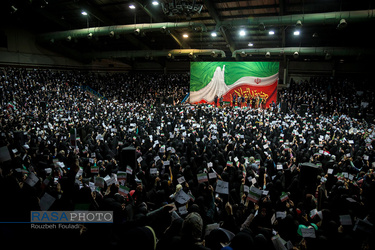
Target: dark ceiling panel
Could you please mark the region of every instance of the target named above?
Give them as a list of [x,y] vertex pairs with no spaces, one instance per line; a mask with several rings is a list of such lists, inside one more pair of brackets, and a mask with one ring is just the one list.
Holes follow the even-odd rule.
[[[196,6],[203,5],[200,12],[187,16],[183,14],[170,15],[163,12],[162,5],[173,1],[169,0],[159,1],[159,5],[153,5],[151,0],[56,0],[1,0],[0,5],[0,19],[2,26],[6,24],[19,26],[32,31],[36,34],[94,27],[168,22],[173,23],[192,22],[191,27],[174,29],[163,33],[159,27],[138,36],[128,32],[117,34],[113,37],[99,37],[75,39],[71,41],[55,41],[45,46],[57,49],[63,47],[80,52],[96,51],[167,50],[186,48],[197,49],[216,49],[223,50],[227,55],[229,60],[233,49],[249,48],[248,44],[252,43],[254,48],[275,47],[310,47],[321,46],[344,47],[359,47],[372,48],[372,44],[368,36],[368,30],[373,29],[374,21],[373,0],[356,1],[348,0],[252,0],[245,1],[231,0],[199,0],[195,1]],[[279,16],[348,11],[357,11],[359,10],[369,10],[368,17],[354,23],[349,20],[346,28],[342,30],[337,29],[337,24],[316,23],[302,26],[298,37],[292,33],[297,29],[295,24],[281,26],[276,22],[260,31],[259,27],[249,26],[249,21],[258,18],[274,18]],[[222,21],[241,20],[241,26],[222,25]],[[200,23],[205,25],[205,30],[198,29],[193,23]],[[246,35],[242,37],[238,34],[241,27],[246,30]],[[274,36],[267,33],[272,29],[276,30]],[[193,8],[193,1],[185,0]],[[82,15],[81,11],[87,11],[87,16]],[[210,34],[216,30],[216,38]],[[128,8],[133,3],[136,9]],[[188,38],[183,38],[184,34],[188,34]],[[182,5],[180,0],[175,0]]]

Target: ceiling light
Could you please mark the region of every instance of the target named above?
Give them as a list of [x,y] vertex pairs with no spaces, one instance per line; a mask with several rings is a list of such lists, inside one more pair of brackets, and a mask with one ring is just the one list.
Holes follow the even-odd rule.
[[253,43],[249,42],[248,45],[250,47],[254,46],[253,45]]
[[184,39],[185,38],[188,38],[189,37],[188,34],[183,34]]
[[86,11],[82,11],[81,13],[82,15],[87,16],[88,14]]
[[293,36],[299,36],[300,35],[300,31],[296,30],[296,32],[295,30],[293,34],[295,35]]
[[269,35],[274,35],[276,33],[272,30],[270,30],[269,33]]
[[152,5],[156,6],[160,4],[159,3],[158,1],[152,1]]
[[218,55],[215,51],[211,51],[211,56],[216,58]]
[[164,27],[161,27],[161,32],[164,33],[166,32],[166,26],[162,26]]
[[245,36],[246,34],[245,30],[240,30],[239,35],[241,36]]
[[14,14],[18,9],[13,5],[11,7],[11,14]]
[[136,8],[134,4],[130,4],[132,5],[129,5],[130,10],[131,9],[135,9]]
[[172,16],[178,15],[182,15],[186,16],[186,18],[190,19],[192,15],[200,13],[203,7],[203,5],[197,4],[193,1],[164,1],[160,3],[163,11],[165,15]]
[[341,19],[337,27],[337,29],[341,30],[347,27],[348,24],[347,23],[345,19]]
[[211,35],[213,37],[217,37],[217,33],[216,32],[212,32]]

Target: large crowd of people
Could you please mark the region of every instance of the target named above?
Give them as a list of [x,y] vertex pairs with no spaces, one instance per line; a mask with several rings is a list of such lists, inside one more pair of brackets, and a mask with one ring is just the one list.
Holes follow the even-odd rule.
[[160,98],[165,101],[170,97],[174,99],[176,103],[181,102],[188,92],[189,88],[189,76],[187,73],[183,74],[171,74],[149,73],[130,73],[126,74],[122,73],[110,74],[90,74],[88,73],[80,76],[81,78],[78,82],[88,86],[97,91],[102,95],[112,100],[116,99],[120,102],[138,102],[142,103],[146,102],[149,106],[155,104],[156,98]]
[[280,101],[285,102],[288,110],[296,111],[300,108],[301,104],[307,105],[307,113],[323,114],[327,116],[334,114],[336,116],[343,114],[352,116],[358,118],[368,118],[368,114],[372,114],[371,118],[373,118],[375,102],[374,89],[371,84],[368,83],[368,80],[361,79],[360,81],[350,80],[343,78],[332,79],[331,77],[311,77],[309,81],[294,81],[292,80],[289,88],[283,90],[280,94]]
[[[127,249],[318,249],[374,249],[375,197],[375,155],[374,151],[375,127],[373,123],[348,116],[350,105],[361,105],[361,100],[369,103],[366,112],[371,112],[374,96],[363,93],[364,98],[350,98],[357,85],[323,78],[313,78],[308,82],[295,83],[280,93],[280,99],[288,104],[289,110],[285,114],[277,108],[263,109],[180,104],[188,89],[188,74],[97,74],[67,71],[29,70],[18,68],[1,68],[0,73],[0,222],[1,240],[28,246],[49,247],[67,246],[94,247],[121,247]],[[32,229],[30,225],[30,211],[113,211],[113,224],[82,223],[56,230]],[[174,94],[175,104],[154,105],[158,95],[166,98]],[[107,98],[97,98],[79,86],[87,85]],[[298,113],[301,104],[308,104],[307,114]],[[340,88],[340,92],[333,90],[342,84],[351,85],[350,89]],[[126,152],[134,147],[134,158]]]

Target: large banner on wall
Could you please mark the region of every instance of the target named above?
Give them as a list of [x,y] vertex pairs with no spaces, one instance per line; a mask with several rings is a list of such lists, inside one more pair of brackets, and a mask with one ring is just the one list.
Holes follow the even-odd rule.
[[224,102],[232,103],[233,97],[244,96],[245,100],[255,98],[258,96],[263,99],[266,99],[266,106],[269,107],[273,100],[276,104],[277,92],[277,87],[279,71],[279,62],[191,62],[190,67],[190,103],[213,103],[216,95],[217,95],[219,100],[222,95]]

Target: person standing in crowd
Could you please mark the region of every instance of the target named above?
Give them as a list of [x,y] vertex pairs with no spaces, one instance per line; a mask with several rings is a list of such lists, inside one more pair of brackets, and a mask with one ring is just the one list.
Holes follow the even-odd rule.
[[267,100],[265,97],[262,99],[262,108],[265,109],[267,108],[266,104]]
[[276,111],[276,105],[273,99],[270,105],[271,109],[271,111],[277,112]]
[[241,95],[238,95],[237,100],[237,106],[240,107],[242,106],[242,99]]
[[259,109],[260,109],[264,108],[262,107],[263,99],[261,95],[259,93],[258,95],[258,104],[257,105]]
[[223,95],[221,95],[220,98],[219,103],[221,108],[223,108],[224,101],[223,100]]
[[218,104],[218,97],[215,93],[214,100],[214,104],[217,108]]
[[232,107],[234,107],[236,105],[237,97],[236,93],[234,91],[232,98]]
[[245,96],[243,95],[242,94],[241,101],[241,109],[243,105],[246,105],[245,102],[246,104],[245,100]]
[[247,108],[250,108],[251,100],[251,98],[249,94],[247,97],[247,102],[246,100],[247,104]]
[[256,109],[256,96],[252,96],[252,103],[251,107],[254,109]]

